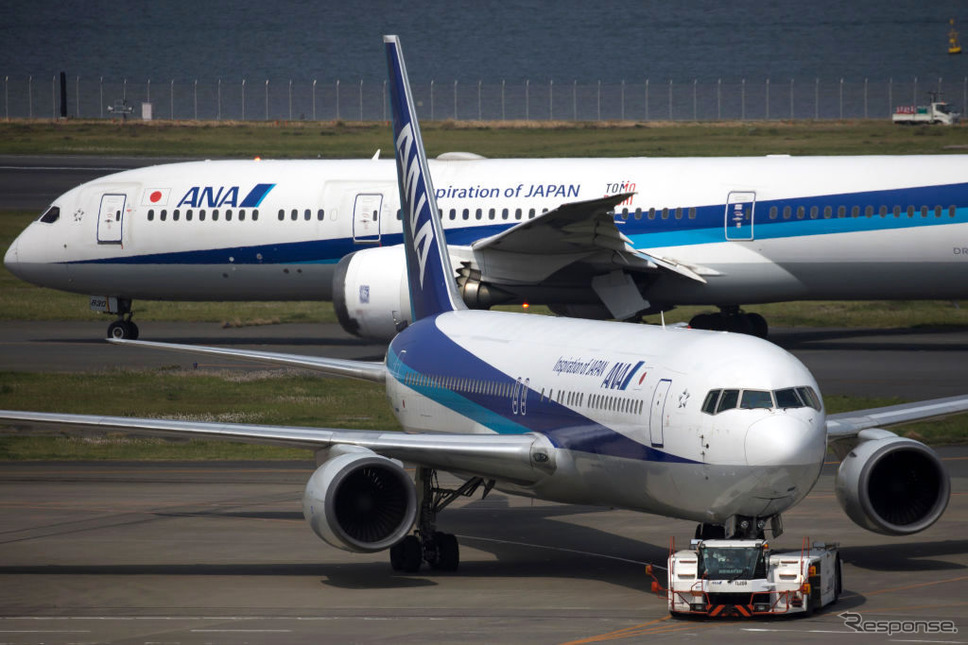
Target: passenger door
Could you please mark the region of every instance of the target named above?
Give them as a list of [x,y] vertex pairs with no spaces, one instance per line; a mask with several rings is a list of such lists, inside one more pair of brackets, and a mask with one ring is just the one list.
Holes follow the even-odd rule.
[[355,196],[353,215],[353,238],[355,243],[368,243],[372,244],[380,242],[380,215],[382,207],[383,195],[376,193],[360,193]]
[[126,194],[110,193],[102,195],[100,205],[97,227],[97,238],[98,244],[122,244],[124,216],[126,201]]
[[652,398],[650,417],[650,437],[652,446],[659,447],[663,446],[664,439],[665,408],[667,395],[671,385],[671,379],[661,379],[657,385]]
[[729,192],[725,214],[725,239],[737,241],[754,240],[754,232],[755,192],[737,192]]

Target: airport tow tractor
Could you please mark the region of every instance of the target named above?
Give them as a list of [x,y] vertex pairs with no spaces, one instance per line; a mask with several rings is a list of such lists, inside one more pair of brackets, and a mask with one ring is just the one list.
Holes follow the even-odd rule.
[[667,598],[669,613],[674,617],[696,616],[713,617],[752,617],[801,614],[808,617],[817,609],[836,602],[842,590],[841,563],[836,544],[812,543],[805,537],[800,551],[774,552],[766,540],[732,539],[691,540],[690,549],[676,551],[673,540],[668,561],[668,588],[663,587],[656,577],[652,565],[645,567],[653,579],[652,591]]

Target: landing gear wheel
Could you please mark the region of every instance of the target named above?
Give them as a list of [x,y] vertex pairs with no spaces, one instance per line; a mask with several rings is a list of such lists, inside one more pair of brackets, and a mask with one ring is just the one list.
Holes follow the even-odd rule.
[[422,560],[422,551],[420,542],[416,536],[412,535],[408,535],[402,540],[390,548],[390,560],[393,571],[408,573],[414,573],[419,570]]
[[430,563],[431,568],[444,572],[453,572],[457,570],[459,565],[459,545],[456,536],[452,534],[440,532],[435,532],[433,540],[436,554],[436,559]]
[[751,313],[746,315],[750,324],[751,331],[753,335],[762,339],[766,339],[769,331],[768,324],[765,318],[761,315],[757,313]]
[[117,320],[110,324],[107,331],[107,338],[122,339],[136,340],[139,335],[139,330],[136,324],[129,320]]

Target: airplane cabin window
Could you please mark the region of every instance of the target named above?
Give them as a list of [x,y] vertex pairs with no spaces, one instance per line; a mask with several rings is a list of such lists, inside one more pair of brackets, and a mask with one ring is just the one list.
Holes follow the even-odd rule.
[[656,215],[656,210],[654,207],[649,209],[648,214],[648,219],[650,220],[654,220]]
[[494,208],[490,208],[489,210],[488,219],[493,220],[495,219],[496,212]]
[[50,224],[55,222],[59,219],[60,213],[60,207],[52,206],[39,217],[38,220],[40,222]]
[[838,207],[837,214],[838,218],[842,218],[846,216],[846,207],[842,205]]
[[520,220],[522,217],[522,209],[519,208],[515,210],[515,219]]
[[636,220],[640,220],[642,217],[642,209],[640,208],[636,208],[634,212],[634,216]]
[[297,221],[298,217],[298,210],[296,209],[291,209],[290,215],[290,219],[293,221]]
[[797,219],[804,219],[805,213],[805,207],[803,206],[798,206],[797,209],[796,213],[797,215]]
[[816,206],[812,206],[810,210],[810,218],[813,219],[817,219],[818,215],[818,207]]
[[213,222],[218,221],[219,217],[219,213],[218,209],[213,209],[212,212],[211,217]]
[[[306,221],[310,221],[312,216],[311,211],[310,209],[305,209],[304,212],[304,220]],[[373,211],[373,221],[377,220],[378,215],[377,211]]]
[[951,218],[955,218],[956,216],[957,207],[955,205],[951,205],[950,207],[949,205],[949,217]]
[[167,211],[163,209],[160,213],[159,216],[160,221],[166,221],[167,217]]
[[689,210],[688,219],[692,220],[696,219],[696,208],[692,206]]
[[154,211],[153,209],[149,209],[147,213],[147,220],[149,221],[153,221],[154,219]]
[[193,212],[191,209],[187,209],[185,213],[185,220],[188,221],[192,221],[193,217]]
[[721,390],[711,390],[707,395],[702,406],[702,411],[707,414],[715,414],[716,406]]
[[627,221],[629,217],[629,209],[627,208],[623,208],[621,214],[621,219]]
[[502,218],[503,220],[507,220],[509,216],[509,209],[505,208],[503,209],[502,210]]
[[900,217],[902,208],[898,205],[893,206],[893,213],[894,217]]
[[851,217],[855,218],[860,216],[860,207],[856,205],[851,208]]
[[282,209],[281,208],[278,212],[278,217],[279,221],[283,221],[285,216],[284,210]]
[[833,211],[831,206],[825,206],[823,212],[823,216],[826,220],[832,216]]
[[661,213],[661,218],[666,221],[669,217],[669,210],[666,206],[666,208],[662,208]]
[[536,212],[534,208],[530,208],[532,209],[529,209],[529,213],[528,218],[530,219],[534,218]]
[[873,216],[874,212],[874,207],[871,205],[869,205],[865,207],[865,216],[869,218]]
[[740,406],[743,409],[769,409],[773,408],[772,394],[768,391],[748,390],[744,390]]
[[907,216],[909,217],[913,217],[915,213],[915,206],[911,205],[907,207]]
[[475,219],[477,220],[481,220],[483,212],[482,209],[478,208],[475,212]]
[[926,206],[922,206],[920,210],[920,213],[922,218],[926,218],[928,215],[929,208]]
[[469,219],[469,209],[465,208],[462,212],[462,217],[465,221]]
[[[317,221],[324,221],[325,217],[325,213],[324,209],[321,208],[317,210]],[[399,218],[399,210],[398,212],[398,220]]]
[[675,219],[677,220],[681,220],[683,216],[683,211],[681,207],[677,207],[675,211]]
[[771,206],[769,210],[769,218],[772,219],[776,219],[777,217],[777,207],[775,206]]
[[792,207],[788,205],[783,207],[783,219],[790,219],[792,215]]
[[238,213],[238,219],[239,221],[243,221],[245,220],[245,216],[246,214],[244,209],[240,209]]
[[180,212],[178,209],[175,209],[172,214],[172,219],[173,221],[177,221],[179,220]]
[[882,217],[886,217],[888,213],[888,207],[885,205],[881,205],[879,209],[879,215]]
[[206,217],[206,211],[203,209],[199,211],[199,221],[205,221]]
[[231,221],[232,219],[232,210],[228,208],[225,212],[225,220],[227,221]]
[[723,390],[722,395],[717,405],[716,412],[717,414],[726,410],[734,409],[737,405],[739,398],[739,390],[734,390]]

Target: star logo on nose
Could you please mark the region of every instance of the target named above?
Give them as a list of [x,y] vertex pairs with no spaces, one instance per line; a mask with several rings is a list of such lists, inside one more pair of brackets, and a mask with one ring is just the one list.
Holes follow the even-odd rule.
[[690,397],[688,390],[686,389],[679,395],[678,402],[678,406],[680,409],[685,407]]
[[73,219],[75,223],[80,222],[82,221],[84,213],[83,209],[79,208],[74,212],[73,217]]

